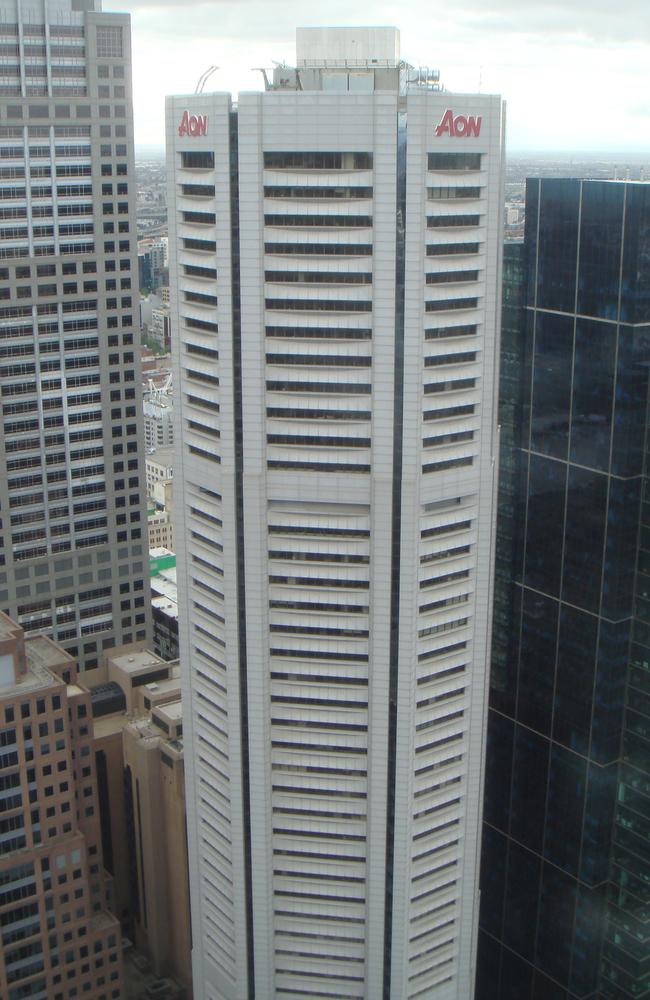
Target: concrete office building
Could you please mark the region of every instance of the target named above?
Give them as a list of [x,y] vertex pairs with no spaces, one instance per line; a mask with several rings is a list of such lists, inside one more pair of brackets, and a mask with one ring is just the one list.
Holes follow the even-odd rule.
[[502,453],[493,652],[487,753],[477,1000],[634,1000],[650,996],[650,631],[650,490],[648,458],[648,349],[650,329],[650,188],[649,184],[569,179],[534,179],[527,182],[525,244],[507,246],[501,387]]
[[183,986],[183,996],[191,995],[190,930],[180,685],[179,662],[166,663],[153,653],[131,645],[107,655],[98,675],[102,682],[93,689],[94,747],[96,755],[105,862],[114,877],[115,908],[124,921],[125,932],[132,936],[137,948],[146,954],[157,977],[172,977]]
[[473,992],[486,685],[490,632],[501,235],[503,115],[499,97],[443,93],[436,72],[401,63],[395,29],[299,29],[297,68],[277,67],[264,93],[241,93],[236,110],[228,93],[174,97],[167,102],[172,333],[177,412],[175,473],[181,661],[189,664],[184,691],[187,787],[195,994],[206,1000],[310,997],[466,1000]]
[[121,936],[118,920],[109,912],[110,882],[103,869],[97,786],[94,763],[90,691],[77,681],[77,666],[64,649],[43,636],[25,638],[23,628],[0,613],[0,995],[7,1000],[65,1000],[78,995],[100,1000],[123,998]]
[[1,529],[0,604],[30,632],[46,631],[77,657],[81,668],[94,666],[103,648],[151,636],[145,600],[146,546],[140,367],[137,340],[137,272],[129,17],[102,13],[99,0],[0,0],[0,316],[0,464],[6,474],[0,478]]

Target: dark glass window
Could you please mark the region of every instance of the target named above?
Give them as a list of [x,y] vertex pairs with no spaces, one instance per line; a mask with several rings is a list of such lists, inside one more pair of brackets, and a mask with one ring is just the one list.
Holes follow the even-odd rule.
[[481,153],[428,153],[428,170],[479,170],[481,166]]
[[517,702],[517,720],[545,735],[550,735],[552,713],[558,619],[558,601],[526,589],[524,594]]
[[605,470],[609,467],[616,353],[616,327],[607,323],[578,320],[576,324],[571,425],[571,460],[579,464]]
[[373,160],[372,153],[356,152],[288,152],[274,151],[264,153],[264,167],[268,169],[309,169],[320,170],[343,169],[371,169]]
[[490,762],[490,766],[486,771],[484,819],[488,823],[508,833],[509,816],[510,782],[514,734],[514,726],[512,721],[499,713],[491,710],[488,715],[487,758]]
[[622,322],[642,323],[650,321],[650,201],[647,188],[642,184],[628,188],[625,210],[625,220],[620,318]]
[[576,885],[574,880],[550,864],[544,864],[543,869],[536,956],[536,964],[553,979],[563,983],[568,981],[572,950],[572,935],[569,929],[573,927],[576,897]]
[[647,346],[650,327],[631,328],[622,324],[619,328],[612,457],[612,474],[627,477],[640,474],[642,468],[643,440],[645,429],[645,394],[647,382]]
[[599,609],[605,537],[608,479],[605,475],[570,465],[568,479],[562,593],[562,600],[597,614]]
[[549,741],[523,726],[516,726],[513,765],[512,790],[510,816],[510,836],[535,852],[541,852],[544,829],[544,817],[549,749]]
[[[513,948],[529,961],[533,960],[534,952],[541,862],[537,856],[519,845],[511,842],[509,847],[504,910],[504,927],[503,940],[509,947]],[[528,993],[520,993],[522,998]]]
[[571,381],[573,346],[573,318],[537,312],[535,326],[531,442],[532,450],[566,459],[568,450],[568,438],[571,398]]
[[604,182],[600,183],[592,182],[582,187],[577,310],[579,314],[613,319],[617,319],[621,260],[624,186]]
[[215,162],[214,153],[210,151],[197,150],[195,151],[189,151],[181,152],[181,167],[188,169],[213,169]]
[[531,454],[529,466],[528,489],[528,517],[526,529],[525,568],[525,581],[528,586],[554,596],[559,596],[565,498],[566,464]]
[[539,217],[536,285],[537,291],[537,307],[572,312],[575,304],[577,251],[578,247],[578,223],[580,182],[575,180],[542,180]]
[[583,755],[588,752],[595,668],[596,640],[598,621],[596,617],[563,604],[561,608],[554,720],[553,725],[553,738],[565,746]]

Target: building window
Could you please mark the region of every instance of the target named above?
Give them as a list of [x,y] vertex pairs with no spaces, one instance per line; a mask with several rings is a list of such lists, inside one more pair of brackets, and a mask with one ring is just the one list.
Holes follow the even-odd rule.
[[97,25],[97,56],[100,58],[119,58],[123,57],[123,35],[121,26]]

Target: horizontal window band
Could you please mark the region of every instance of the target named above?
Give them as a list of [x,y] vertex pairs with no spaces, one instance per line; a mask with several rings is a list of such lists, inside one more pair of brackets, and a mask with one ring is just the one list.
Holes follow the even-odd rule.
[[428,257],[435,256],[448,256],[470,254],[479,254],[480,245],[477,241],[472,243],[431,244],[426,246],[426,254]]
[[476,214],[466,214],[464,215],[439,215],[427,217],[427,228],[455,228],[474,227],[480,225],[480,215]]
[[360,663],[366,663],[370,660],[368,654],[362,653],[340,652],[325,650],[286,648],[271,647],[269,651],[271,656],[311,660],[313,659],[325,661]]
[[370,438],[343,438],[319,436],[313,434],[266,434],[267,444],[298,445],[303,448],[307,448],[312,445],[317,448],[370,448]]
[[425,411],[423,414],[423,420],[426,422],[441,419],[447,419],[458,416],[471,415],[475,413],[476,409],[475,404],[464,404],[456,406],[440,409]]
[[284,407],[267,407],[267,417],[273,417],[285,419],[328,420],[359,420],[368,421],[371,417],[371,411],[350,410],[308,409],[303,409]]
[[427,529],[423,529],[419,534],[422,539],[444,535],[454,532],[467,529],[471,527],[472,521],[468,520],[458,521],[448,524],[436,526]]
[[426,301],[425,306],[425,312],[438,312],[478,308],[479,298],[471,297],[473,298],[462,298]]
[[301,683],[312,683],[330,685],[349,685],[363,687],[367,687],[368,683],[368,678],[342,676],[331,674],[324,674],[291,673],[285,672],[271,671],[271,680],[283,680]]
[[193,250],[201,252],[205,252],[216,253],[216,242],[214,241],[187,237],[182,239],[182,247],[186,250]]
[[292,586],[321,587],[336,589],[369,589],[369,581],[365,580],[361,580],[334,578],[304,577],[273,575],[269,575],[269,583],[284,584]]
[[298,169],[321,170],[371,169],[373,164],[373,154],[369,152],[345,152],[341,151],[331,152],[309,151],[272,151],[263,153],[264,169]]
[[195,265],[183,264],[183,272],[186,276],[204,278],[213,280],[217,280],[217,272],[216,268],[212,268]]
[[429,383],[425,383],[424,388],[425,395],[437,393],[448,392],[474,388],[476,387],[476,379],[472,378],[463,378],[465,379],[448,380],[444,382]]
[[269,550],[268,555],[270,559],[289,560],[308,562],[327,562],[353,564],[362,564],[367,565],[369,562],[369,555],[350,553],[324,552],[313,552],[290,550]]
[[437,472],[448,470],[454,468],[473,466],[473,457],[464,457],[462,458],[452,459],[428,463],[422,465],[422,472],[426,474],[428,473]]
[[471,352],[461,352],[452,354],[428,356],[424,358],[425,367],[434,367],[455,364],[471,363],[477,360],[477,352],[473,351]]
[[315,228],[372,228],[373,222],[372,216],[362,215],[357,216],[351,215],[322,215],[300,214],[264,214],[264,225],[268,227]]
[[216,224],[216,214],[210,212],[188,211],[182,211],[182,221],[185,223],[206,225],[210,225],[212,226]]
[[322,461],[320,462],[311,461],[267,460],[267,469],[306,470],[327,473],[343,472],[352,473],[368,473],[372,470],[370,464],[346,463],[339,463]]
[[181,184],[181,193],[186,196],[203,197],[215,197],[216,190],[215,185],[197,184],[188,183],[188,184]]
[[184,151],[180,153],[181,161],[181,166],[186,169],[213,169],[215,165],[215,154],[211,151],[201,151]]
[[373,198],[373,188],[365,186],[298,186],[264,185],[264,197],[269,198],[314,199],[331,199],[335,200],[364,199]]
[[442,284],[479,281],[479,270],[461,270],[453,271],[449,271],[430,273],[426,274],[426,285]]
[[[317,743],[307,743],[294,741],[278,740],[272,739],[271,746],[278,749],[296,749],[306,753],[318,753],[329,754],[334,753],[359,755],[363,756],[367,755],[368,751],[367,747],[351,746],[331,744],[326,744],[321,741]],[[309,833],[305,831],[301,836],[320,836],[321,834],[317,832]],[[357,839],[366,839],[362,837]]]
[[269,310],[311,312],[335,312],[339,313],[354,312],[372,312],[372,302],[368,301],[346,300],[338,300],[286,299],[265,298],[265,307]]
[[308,392],[330,394],[352,394],[365,395],[371,393],[371,386],[366,383],[301,381],[267,380],[266,387],[269,392]]
[[425,340],[444,339],[449,337],[466,336],[475,336],[478,332],[478,324],[465,324],[463,325],[442,327],[425,329]]
[[318,635],[348,638],[368,638],[368,629],[343,628],[312,626],[301,626],[290,624],[275,623],[270,625],[270,632],[275,633],[309,635]]
[[294,339],[353,340],[369,340],[372,336],[372,330],[359,328],[317,327],[305,327],[265,326],[266,336],[271,338]]
[[269,525],[269,534],[278,534],[308,536],[329,536],[359,538],[366,538],[370,537],[370,532],[368,529],[323,527],[319,526],[297,525],[294,524],[290,525]]
[[480,170],[482,153],[466,152],[454,153],[452,152],[428,153],[427,166],[427,170],[460,170],[464,171],[475,170]]
[[427,199],[430,201],[447,200],[462,200],[477,199],[481,197],[482,189],[480,186],[437,186],[433,187],[429,186],[427,189]]
[[335,367],[359,367],[370,368],[373,360],[367,356],[326,355],[306,354],[288,354],[266,353],[266,364],[281,365],[296,365],[308,367],[314,366]]
[[372,273],[326,271],[325,272],[307,271],[274,271],[266,270],[264,277],[266,282],[282,283],[319,284],[343,284],[366,285],[372,284]]
[[420,565],[426,565],[433,562],[456,557],[462,554],[469,554],[471,547],[468,543],[467,545],[458,546],[444,550],[441,550],[420,556]]
[[373,244],[363,244],[305,243],[301,242],[293,243],[266,242],[264,246],[266,254],[273,255],[319,256],[371,256],[373,252]]
[[418,655],[418,662],[425,662],[432,659],[448,655],[451,653],[466,649],[467,645],[467,641],[462,641],[441,647],[419,654]]

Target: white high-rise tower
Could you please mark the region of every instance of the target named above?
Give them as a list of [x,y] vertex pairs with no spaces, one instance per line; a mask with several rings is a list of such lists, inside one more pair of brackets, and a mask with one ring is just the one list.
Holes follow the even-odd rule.
[[189,665],[186,681],[187,792],[196,997],[208,1000],[331,998],[466,1000],[472,996],[493,548],[504,108],[498,96],[446,94],[434,72],[401,63],[395,29],[299,29],[297,68],[277,67],[264,93],[208,94],[169,98],[167,106],[172,316],[178,415],[175,472],[182,660]]

